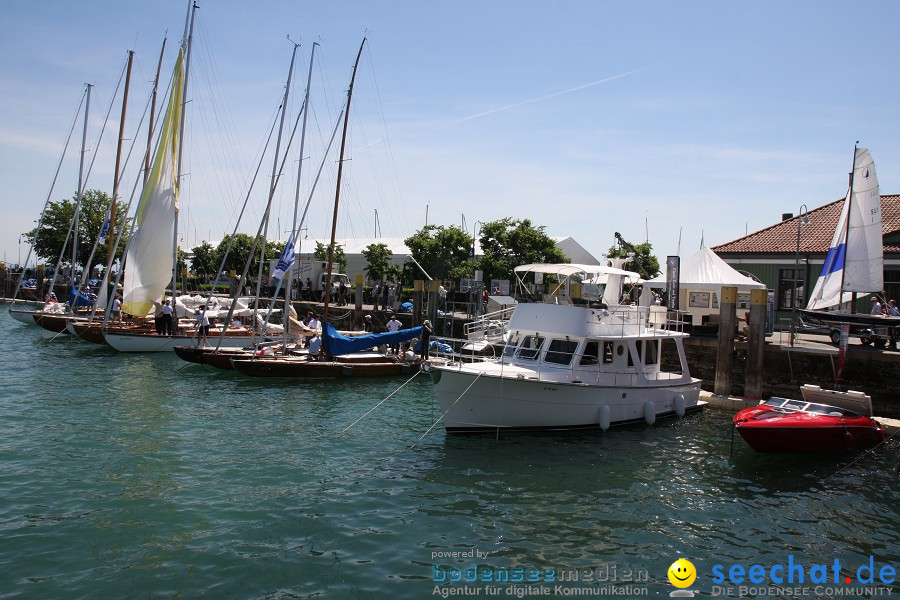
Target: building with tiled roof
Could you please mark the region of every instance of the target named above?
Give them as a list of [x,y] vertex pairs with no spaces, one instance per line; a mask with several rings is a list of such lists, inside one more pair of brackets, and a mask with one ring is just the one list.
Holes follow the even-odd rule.
[[[831,242],[844,202],[843,198],[796,216],[786,214],[781,222],[711,249],[735,269],[751,273],[775,292],[775,305],[778,319],[790,318],[795,289],[799,307],[805,307],[807,294],[815,284]],[[881,195],[881,207],[883,228],[885,292],[888,298],[900,299],[900,195]],[[868,301],[860,304],[863,311],[868,309]]]

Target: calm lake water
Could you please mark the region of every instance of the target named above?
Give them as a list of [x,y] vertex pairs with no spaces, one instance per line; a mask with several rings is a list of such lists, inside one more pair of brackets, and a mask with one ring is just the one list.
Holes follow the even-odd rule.
[[[703,596],[740,592],[737,582],[714,583],[717,564],[727,579],[731,566],[763,565],[767,578],[746,595],[809,598],[846,597],[834,590],[863,586],[856,570],[873,562],[876,580],[860,591],[864,597],[900,597],[900,583],[889,594],[878,590],[878,572],[887,564],[900,572],[900,444],[896,440],[865,454],[812,457],[764,456],[752,452],[737,435],[732,443],[729,413],[713,409],[680,421],[601,432],[463,437],[446,435],[441,424],[419,440],[439,417],[429,379],[419,376],[345,434],[342,430],[403,383],[405,379],[327,382],[256,380],[184,363],[173,355],[129,355],[48,333],[13,320],[0,308],[0,567],[0,598],[421,598],[449,592],[516,597],[551,595],[666,597],[674,590],[665,572],[679,556],[692,561],[698,576],[691,588]],[[805,568],[807,593],[771,589],[770,567],[789,562]],[[809,582],[813,565],[832,565],[840,561],[839,583],[822,586]],[[486,582],[485,578],[516,577],[517,570],[532,583]]]

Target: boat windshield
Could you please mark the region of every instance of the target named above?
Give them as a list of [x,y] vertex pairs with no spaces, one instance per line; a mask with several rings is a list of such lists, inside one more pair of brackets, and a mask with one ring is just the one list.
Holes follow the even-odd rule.
[[770,406],[778,409],[783,412],[789,412],[800,411],[809,413],[852,418],[857,418],[861,416],[857,413],[847,409],[823,404],[810,403],[800,400],[793,400],[776,397],[772,397],[765,402],[765,406]]
[[533,336],[525,336],[516,355],[517,358],[522,359],[533,360],[537,359],[545,338],[535,335]]

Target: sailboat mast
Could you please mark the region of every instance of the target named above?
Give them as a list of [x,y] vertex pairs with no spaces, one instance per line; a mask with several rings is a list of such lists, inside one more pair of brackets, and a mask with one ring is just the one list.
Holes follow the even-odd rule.
[[333,265],[340,192],[346,140],[353,87],[358,66],[366,38],[364,38],[360,46],[353,69],[351,80],[347,95],[347,103],[344,120],[341,147],[338,168],[331,237],[330,244],[328,249],[327,278],[325,284],[325,292],[322,323],[323,327],[327,321],[331,290],[331,284],[333,272]]
[[[297,222],[300,194],[300,188],[303,162],[304,158],[305,138],[309,108],[309,101],[312,70],[314,62],[315,50],[319,44],[315,41],[312,45],[307,84],[302,109],[304,111],[301,132],[297,180],[295,190],[295,203],[294,207],[291,238],[297,250],[299,250],[299,240],[295,239],[297,235]],[[284,336],[284,352],[287,353],[287,342],[290,326],[290,305],[293,265],[292,263],[287,270],[285,281],[285,315],[283,320]]]
[[[844,243],[845,247],[844,254],[844,263],[841,269],[841,283],[839,291],[839,306],[843,304],[844,280],[846,269],[846,246],[848,242],[848,235],[851,216],[855,168],[858,145],[858,140],[854,147],[852,166],[849,176],[849,188],[846,201],[848,205],[846,211],[847,217],[844,226]],[[856,313],[855,306],[856,294],[854,293],[852,297],[851,305],[850,309],[851,313]]]
[[79,164],[79,176],[75,209],[74,222],[74,228],[72,252],[72,258],[70,278],[74,287],[74,281],[77,256],[80,213],[80,205],[84,190],[83,189],[84,164],[88,127],[88,118],[90,101],[91,89],[93,85],[87,84],[87,97],[86,101],[83,128],[82,146]]
[[158,85],[160,76],[165,47],[167,42],[167,37],[164,37],[158,62],[156,76],[153,83],[151,104],[149,118],[147,150],[145,154],[145,169],[143,177],[145,184],[149,176],[151,165],[152,146],[154,127],[154,120],[157,96]]
[[[111,258],[114,245],[114,233],[116,230],[116,206],[118,193],[122,147],[124,139],[124,132],[130,83],[134,54],[134,50],[128,50],[128,60],[120,121],[119,135],[117,149],[114,172],[114,180],[109,215],[109,225],[107,241],[107,256]],[[108,280],[109,275],[108,271],[104,276]]]
[[178,236],[179,214],[178,202],[181,180],[183,157],[184,133],[191,52],[191,44],[193,33],[194,19],[198,4],[194,2],[191,9],[189,26],[183,43],[185,50],[184,83],[182,93],[182,105],[181,118],[179,126],[179,141],[177,165],[175,180],[175,210],[173,244],[172,306],[174,311],[176,303],[178,280]]
[[[279,178],[279,160],[280,148],[282,140],[284,123],[286,118],[288,100],[296,54],[300,45],[295,43],[293,49],[284,94],[282,101],[279,128],[274,153],[272,173],[268,200],[262,223],[262,234],[260,248],[260,257],[257,275],[257,308],[261,291],[265,258],[266,240],[271,209]],[[270,299],[265,325],[268,326],[268,318],[272,311],[275,300],[275,293]],[[287,313],[287,304],[284,311]],[[280,235],[280,231],[275,235]]]

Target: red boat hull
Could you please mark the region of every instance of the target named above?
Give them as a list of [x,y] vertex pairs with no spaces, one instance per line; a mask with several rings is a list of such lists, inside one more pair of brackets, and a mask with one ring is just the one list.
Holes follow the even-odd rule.
[[876,420],[862,416],[836,416],[798,411],[782,412],[765,405],[742,409],[734,416],[734,425],[744,439],[754,450],[764,453],[791,453],[828,452],[872,448],[884,440],[883,428]]

